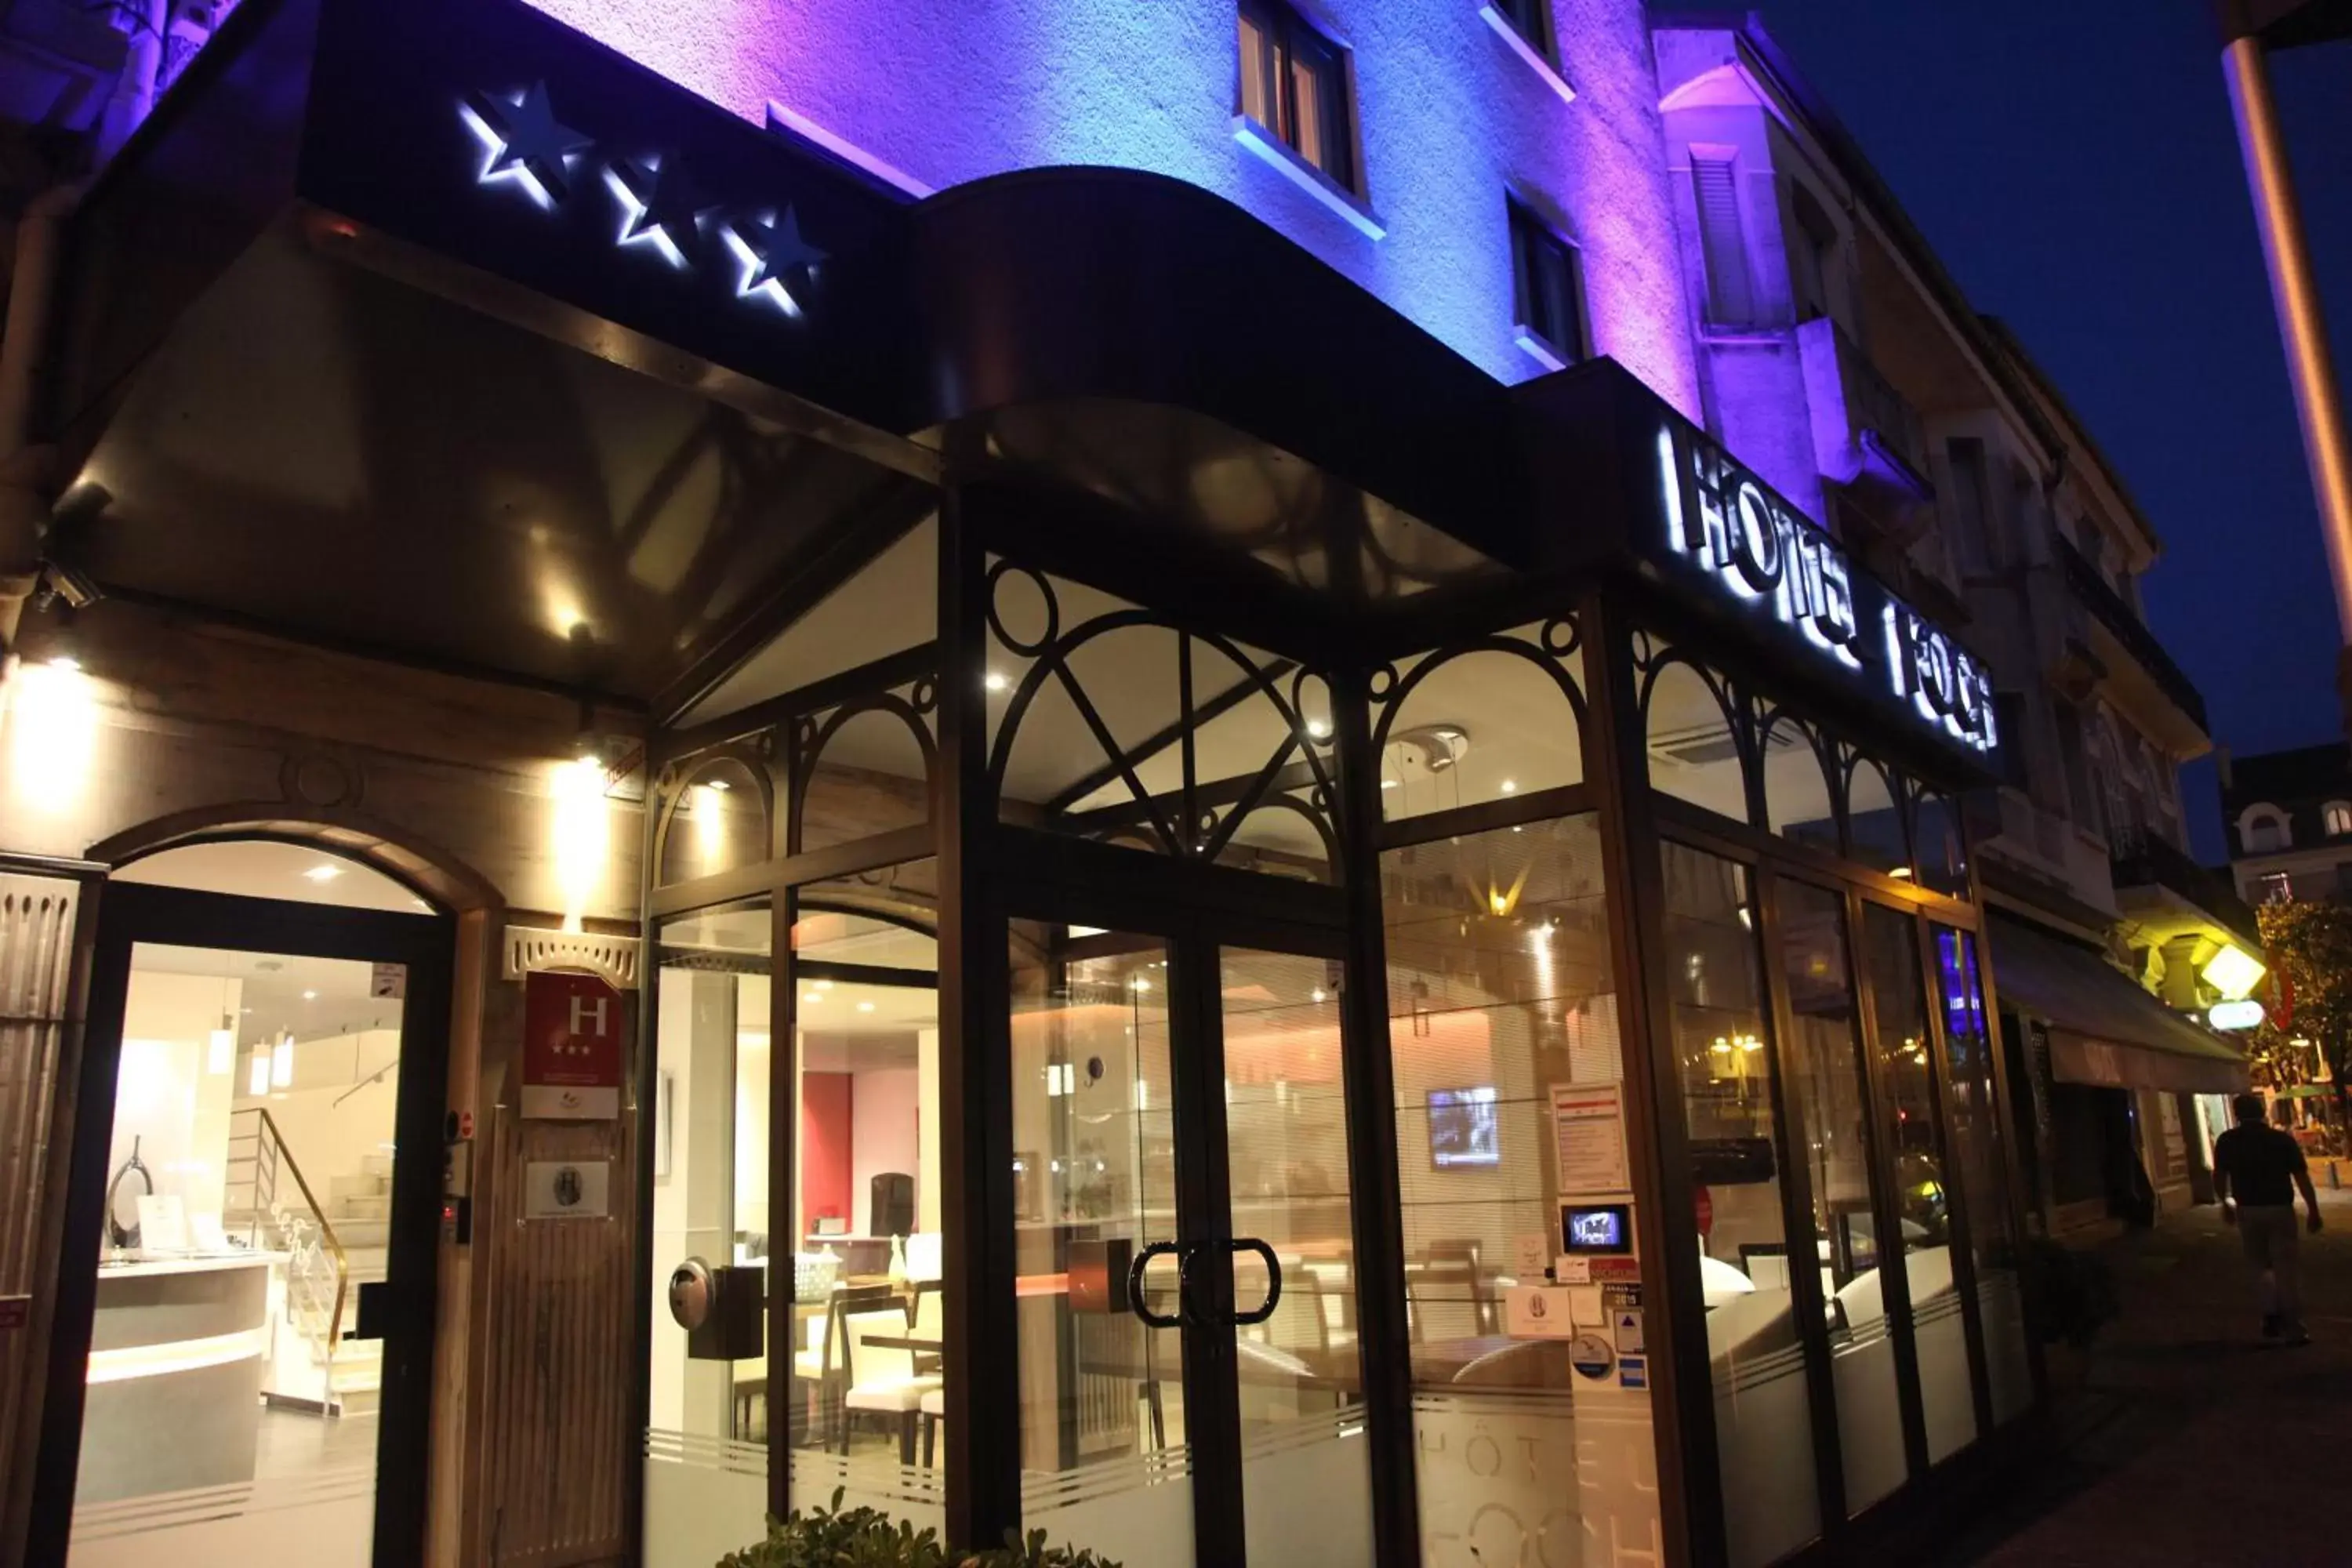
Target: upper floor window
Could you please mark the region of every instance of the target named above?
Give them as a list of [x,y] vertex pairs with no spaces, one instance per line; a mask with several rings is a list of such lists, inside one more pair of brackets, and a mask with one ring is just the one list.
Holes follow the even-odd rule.
[[2323,808],[2324,831],[2330,836],[2352,834],[2352,805],[2342,801],[2329,801]]
[[1280,139],[1307,163],[1345,189],[1356,190],[1347,70],[1342,50],[1318,33],[1280,0],[1242,0],[1238,15],[1242,113]]
[[1692,146],[1691,165],[1701,250],[1706,281],[1706,322],[1712,326],[1748,327],[1757,324],[1755,291],[1740,208],[1737,152],[1731,149]]
[[1809,188],[1800,181],[1790,186],[1791,207],[1795,222],[1789,238],[1791,264],[1791,289],[1795,318],[1800,323],[1832,315],[1831,288],[1836,274],[1839,240],[1837,227]]
[[1587,351],[1583,306],[1576,250],[1519,201],[1509,199],[1507,208],[1515,287],[1516,323],[1522,347],[1556,370],[1583,360]]
[[1549,58],[1552,52],[1552,39],[1549,22],[1548,0],[1486,0],[1489,6],[1513,26],[1526,42],[1539,55]]
[[2248,809],[2240,818],[2239,828],[2242,842],[2246,852],[2257,854],[2278,851],[2291,847],[2291,839],[2285,819],[2273,806],[2255,806]]
[[1949,518],[1963,573],[1981,574],[1994,566],[1991,492],[1987,455],[1983,440],[1973,437],[1952,437],[1946,443],[1951,488]]

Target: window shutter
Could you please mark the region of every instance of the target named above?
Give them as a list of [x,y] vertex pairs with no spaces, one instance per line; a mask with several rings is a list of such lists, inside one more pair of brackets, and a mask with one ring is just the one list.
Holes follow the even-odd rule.
[[1709,322],[1725,325],[1750,325],[1755,321],[1754,291],[1738,203],[1736,159],[1693,152],[1692,163],[1703,257],[1707,281]]

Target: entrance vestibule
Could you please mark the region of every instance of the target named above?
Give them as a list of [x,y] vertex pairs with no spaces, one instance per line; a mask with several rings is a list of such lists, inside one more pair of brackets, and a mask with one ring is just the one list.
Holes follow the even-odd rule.
[[160,1549],[192,1565],[300,1554],[358,1563],[414,1541],[423,1494],[436,1170],[453,930],[421,897],[367,865],[302,843],[234,839],[167,849],[121,868],[102,896],[89,1032],[66,1258],[89,1275],[61,1284],[58,1337],[88,1347],[79,1388],[53,1382],[44,1466],[57,1466],[70,1502],[65,1560],[79,1568],[150,1561]]

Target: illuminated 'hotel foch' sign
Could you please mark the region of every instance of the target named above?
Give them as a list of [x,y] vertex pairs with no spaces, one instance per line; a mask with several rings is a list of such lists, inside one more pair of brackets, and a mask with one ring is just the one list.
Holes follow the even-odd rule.
[[1943,632],[1865,576],[1861,587],[1878,601],[1876,617],[1868,616],[1843,547],[1710,442],[1698,438],[1679,441],[1672,426],[1659,431],[1657,447],[1669,546],[1757,611],[1799,631],[1823,657],[1865,676],[1874,659],[1868,621],[1876,619],[1884,654],[1882,675],[1892,696],[1957,742],[1979,752],[1990,752],[1998,742],[1990,673]]

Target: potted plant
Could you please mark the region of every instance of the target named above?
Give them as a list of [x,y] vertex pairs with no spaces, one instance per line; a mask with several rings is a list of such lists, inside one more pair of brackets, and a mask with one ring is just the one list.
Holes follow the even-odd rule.
[[1118,1564],[1081,1548],[1048,1546],[1045,1531],[1033,1531],[1025,1540],[1009,1534],[1004,1547],[961,1552],[942,1546],[934,1530],[920,1530],[866,1507],[843,1510],[843,1491],[836,1489],[829,1505],[769,1521],[766,1538],[722,1558],[717,1568],[1118,1568]]

